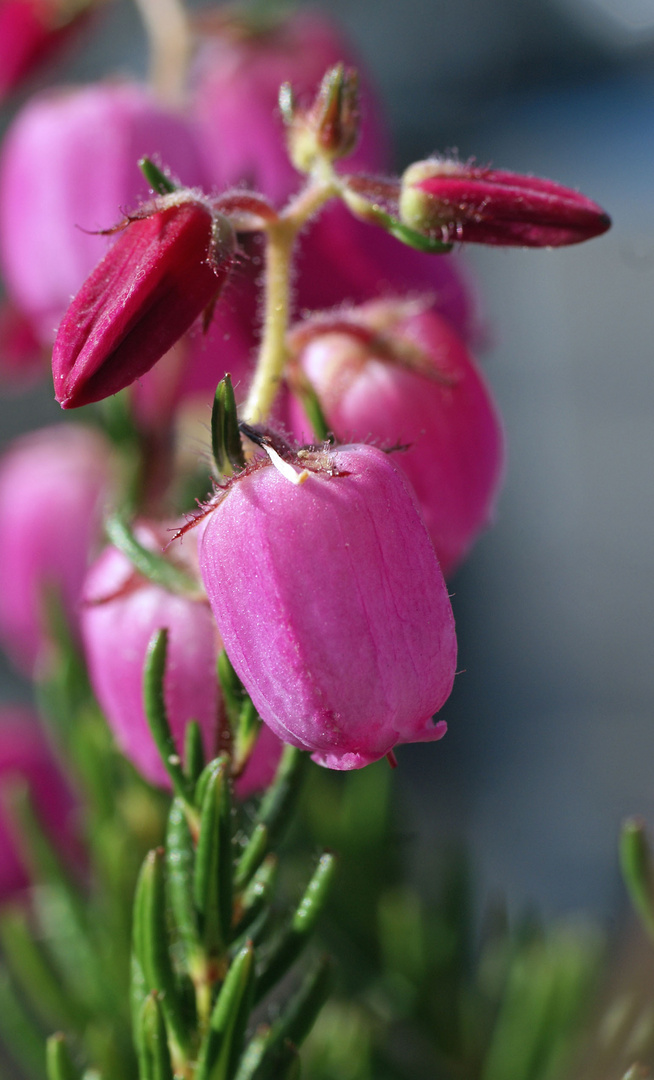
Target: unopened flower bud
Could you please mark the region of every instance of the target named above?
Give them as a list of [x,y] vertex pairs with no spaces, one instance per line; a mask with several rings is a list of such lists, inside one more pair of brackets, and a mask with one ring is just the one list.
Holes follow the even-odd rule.
[[398,743],[439,739],[446,727],[431,720],[451,692],[456,662],[456,641],[451,606],[439,565],[410,487],[389,456],[372,446],[356,445],[318,453],[301,452],[296,464],[310,473],[303,484],[292,483],[269,461],[234,477],[203,525],[198,549],[201,572],[227,653],[263,721],[283,740],[310,751],[319,763],[334,769],[357,769],[387,754]]
[[0,639],[16,664],[31,675],[46,661],[51,637],[52,605],[60,606],[73,636],[77,636],[79,595],[87,568],[100,535],[102,512],[112,481],[109,447],[99,433],[79,425],[62,424],[21,437],[12,444],[0,464]]
[[164,355],[217,296],[228,275],[234,251],[235,237],[229,220],[213,212],[208,204],[191,191],[182,190],[155,200],[151,206],[126,222],[121,234],[74,298],[59,328],[53,351],[53,374],[56,400],[67,409],[102,399],[126,387],[150,369]]
[[[171,732],[181,755],[186,725],[193,719],[199,724],[207,757],[214,755],[219,719],[220,698],[215,663],[221,645],[207,600],[175,594],[141,576],[123,554],[111,546],[104,551],[89,572],[83,590],[81,619],[83,639],[92,686],[120,749],[152,784],[168,788],[171,784],[149,729],[143,706],[143,677],[146,652],[153,634],[160,629],[168,629],[168,656],[164,684],[164,693]],[[171,539],[167,529],[143,524],[135,530],[138,541],[153,550],[160,549]],[[196,565],[194,533],[174,544],[175,559],[188,571]]]
[[[499,416],[483,377],[462,341],[441,316],[418,301],[377,301],[348,311],[341,310],[300,323],[290,337],[300,368],[317,394],[329,427],[342,439],[373,439],[382,448],[401,448],[392,457],[411,483],[444,573],[449,576],[468,553],[477,535],[491,522],[503,475],[504,441]],[[298,401],[294,401],[291,416],[296,437],[305,441],[312,437]]]
[[280,92],[280,106],[287,125],[287,142],[291,159],[298,171],[308,173],[320,159],[335,161],[351,153],[357,143],[360,121],[357,72],[353,69],[346,69],[343,64],[337,64],[325,73],[314,101],[308,108],[297,107],[293,99],[293,91],[289,82],[283,85]]
[[552,181],[468,164],[453,160],[436,158],[411,165],[403,175],[399,207],[401,219],[412,228],[448,242],[456,241],[529,247],[557,247],[585,241],[603,233],[610,227],[610,219],[600,206],[581,194]]

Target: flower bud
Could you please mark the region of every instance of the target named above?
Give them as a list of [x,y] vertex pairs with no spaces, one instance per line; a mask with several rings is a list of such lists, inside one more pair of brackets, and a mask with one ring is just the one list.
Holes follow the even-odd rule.
[[[72,863],[81,863],[79,839],[75,823],[76,803],[35,716],[26,709],[15,706],[5,707],[0,710],[0,790],[17,783],[25,784],[41,824],[60,853]],[[0,797],[0,903],[11,899],[29,884],[28,867],[21,853],[14,828],[7,809]]]
[[402,220],[412,228],[450,242],[456,241],[531,247],[557,247],[585,241],[603,233],[610,227],[611,220],[599,205],[577,192],[551,181],[438,158],[411,165],[403,174],[399,208]]
[[[196,720],[201,728],[206,756],[214,756],[221,704],[216,673],[216,662],[220,644],[209,606],[204,599],[175,594],[141,577],[126,557],[113,546],[104,551],[89,571],[83,590],[81,619],[83,640],[92,686],[121,751],[126,755],[149,782],[168,789],[171,784],[149,729],[143,706],[143,680],[146,652],[153,634],[160,629],[168,629],[167,665],[164,681],[164,694],[170,727],[178,752],[182,753],[185,730],[189,720]],[[151,550],[160,550],[169,542],[171,533],[161,526],[142,525],[135,530],[138,541]],[[197,572],[194,533],[173,544],[173,558],[185,568]]]
[[78,599],[93,548],[99,538],[103,506],[111,485],[109,447],[98,433],[78,425],[62,424],[21,437],[14,441],[0,463],[0,639],[12,658],[22,670],[32,675],[46,660],[50,640],[48,604],[61,604],[72,634],[76,635],[79,616]]
[[[410,481],[445,575],[449,576],[468,553],[478,533],[491,522],[504,471],[504,441],[500,419],[483,377],[460,339],[437,313],[416,301],[377,301],[347,312],[339,311],[298,325],[292,336],[300,368],[317,394],[329,426],[340,439],[372,439],[382,448],[401,447],[392,457]],[[293,431],[303,441],[312,436],[300,405],[295,401],[291,411]]]
[[183,190],[154,200],[150,207],[125,223],[122,233],[74,298],[58,330],[53,352],[53,374],[56,400],[65,408],[77,407],[106,397],[131,384],[155,364],[215,299],[228,274],[233,255],[235,239],[231,225],[191,191]]
[[[286,19],[264,28],[251,26],[234,16],[220,19],[205,27],[208,32],[200,51],[196,68],[194,110],[200,125],[201,144],[212,181],[220,189],[231,187],[245,180],[279,205],[298,189],[299,178],[285,150],[283,124],[278,105],[278,96],[282,83],[290,83],[296,101],[301,104],[314,96],[326,71],[342,61],[349,66],[355,63],[351,48],[342,40],[340,32],[324,14],[313,11],[298,11]],[[359,143],[349,162],[353,168],[376,170],[383,168],[387,157],[387,140],[373,94],[363,78],[361,90],[363,124]]]
[[309,173],[322,158],[332,162],[350,154],[355,146],[359,135],[360,117],[358,97],[358,77],[355,69],[347,69],[340,63],[329,69],[323,78],[314,101],[308,108],[297,107],[290,83],[284,83],[280,91],[280,105],[287,127],[287,143],[292,162],[300,172]]
[[202,184],[204,179],[192,130],[182,117],[160,106],[145,87],[130,83],[109,83],[45,92],[32,98],[19,112],[3,142],[0,166],[0,252],[3,276],[12,299],[30,321],[42,343],[50,348],[58,325],[74,296],[115,239],[98,231],[112,227],[121,215],[149,197],[148,186],[136,163],[145,155],[161,161],[187,188]]
[[406,479],[388,456],[374,447],[359,445],[319,453],[301,452],[297,462],[310,473],[304,483],[293,483],[273,465],[263,461],[234,478],[204,523],[198,547],[203,580],[229,657],[261,717],[282,740],[311,751],[319,763],[334,769],[359,768],[387,754],[397,743],[434,740],[443,736],[446,726],[431,721],[450,693],[455,672],[456,642],[451,606],[436,556]]

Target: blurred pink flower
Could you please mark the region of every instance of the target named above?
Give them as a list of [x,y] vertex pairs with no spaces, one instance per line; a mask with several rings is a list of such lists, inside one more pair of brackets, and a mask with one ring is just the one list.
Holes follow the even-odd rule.
[[[27,709],[17,706],[2,706],[0,710],[0,791],[15,782],[26,784],[35,809],[44,828],[61,854],[73,864],[81,862],[81,851],[75,819],[77,807],[74,797],[57,763],[36,717]],[[0,796],[0,904],[10,900],[29,884],[28,866],[20,851],[15,830]]]
[[0,640],[16,664],[29,674],[35,674],[46,660],[49,640],[46,609],[49,591],[61,602],[72,633],[77,634],[79,594],[94,545],[99,541],[102,510],[112,484],[111,464],[108,444],[97,432],[80,426],[62,424],[23,436],[11,444],[0,464]]
[[235,478],[205,520],[198,545],[202,577],[229,657],[261,717],[281,739],[310,751],[319,763],[334,769],[357,769],[387,754],[398,743],[439,739],[446,727],[431,720],[451,692],[456,663],[456,641],[452,611],[439,565],[407,480],[387,455],[373,447],[358,445],[332,449],[297,462],[311,470],[305,482],[296,486],[268,462]]
[[[284,127],[278,107],[279,90],[282,83],[289,81],[300,101],[312,98],[327,69],[340,61],[359,67],[353,59],[351,46],[344,42],[341,33],[325,15],[314,11],[299,11],[265,30],[250,29],[235,18],[220,18],[205,25],[210,34],[199,52],[195,75],[194,110],[200,126],[201,142],[210,178],[219,190],[244,182],[263,193],[276,203],[282,203],[301,186],[302,179],[290,163],[284,140]],[[388,142],[373,94],[364,78],[361,82],[361,92],[363,121],[358,149],[347,160],[347,168],[379,170],[388,160]]]
[[31,321],[36,334],[45,345],[51,344],[58,325],[73,296],[111,245],[113,237],[98,235],[98,230],[113,228],[125,212],[132,212],[150,191],[136,164],[145,155],[161,160],[187,186],[201,185],[203,177],[192,128],[183,118],[157,104],[145,87],[130,83],[109,83],[47,92],[32,98],[16,117],[6,136],[0,163],[0,254],[3,275],[11,298]]
[[70,36],[87,17],[90,3],[79,3],[77,7],[53,0],[0,0],[0,99],[3,98],[69,40]]
[[[143,704],[143,674],[146,651],[153,634],[159,629],[168,628],[168,655],[164,691],[172,735],[181,755],[186,725],[196,719],[202,731],[205,752],[209,758],[214,755],[222,705],[216,672],[216,661],[221,642],[207,601],[174,594],[142,577],[123,554],[111,546],[102,553],[89,572],[83,590],[82,630],[91,683],[120,749],[148,781],[169,789],[170,781],[148,727]],[[135,532],[141,544],[160,552],[169,542],[172,534],[164,525],[143,524]],[[197,573],[195,534],[191,532],[167,551],[184,568]]]

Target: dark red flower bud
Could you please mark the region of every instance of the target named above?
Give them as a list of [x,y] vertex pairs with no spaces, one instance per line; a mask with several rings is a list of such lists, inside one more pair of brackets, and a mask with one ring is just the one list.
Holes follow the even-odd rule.
[[184,190],[157,199],[145,210],[127,221],[117,240],[76,295],[60,325],[53,351],[53,374],[56,400],[65,408],[81,406],[116,393],[147,372],[215,300],[229,272],[235,247],[232,225],[193,192]]
[[436,236],[446,242],[457,241],[528,247],[556,247],[585,241],[603,233],[610,227],[611,220],[601,207],[580,193],[548,180],[480,167],[451,160],[437,158],[413,164],[403,173],[399,215],[405,223],[416,230]]

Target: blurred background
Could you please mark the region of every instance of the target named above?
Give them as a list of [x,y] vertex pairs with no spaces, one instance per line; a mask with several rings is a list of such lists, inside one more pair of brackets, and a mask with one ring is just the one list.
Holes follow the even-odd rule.
[[[435,150],[457,149],[462,158],[549,177],[585,192],[611,212],[615,228],[599,241],[559,252],[468,249],[467,256],[482,298],[488,346],[480,355],[504,416],[509,446],[508,475],[496,526],[478,544],[470,561],[453,582],[462,672],[445,712],[450,734],[435,747],[403,747],[396,779],[408,816],[403,842],[418,875],[426,878],[441,837],[455,833],[470,841],[485,890],[505,890],[513,907],[534,901],[549,914],[583,908],[614,918],[624,901],[617,870],[616,843],[621,818],[638,811],[654,823],[654,555],[654,430],[654,210],[651,197],[654,168],[654,0],[403,0],[335,0],[321,5],[343,23],[376,82],[394,131],[398,168]],[[109,5],[85,52],[49,72],[50,78],[82,82],[116,70],[144,74],[145,43],[138,17],[126,1]],[[0,436],[4,445],[20,430],[60,418],[49,389],[0,401]],[[13,672],[1,667],[0,699],[28,694]],[[22,98],[19,94],[2,114],[5,125]]]

